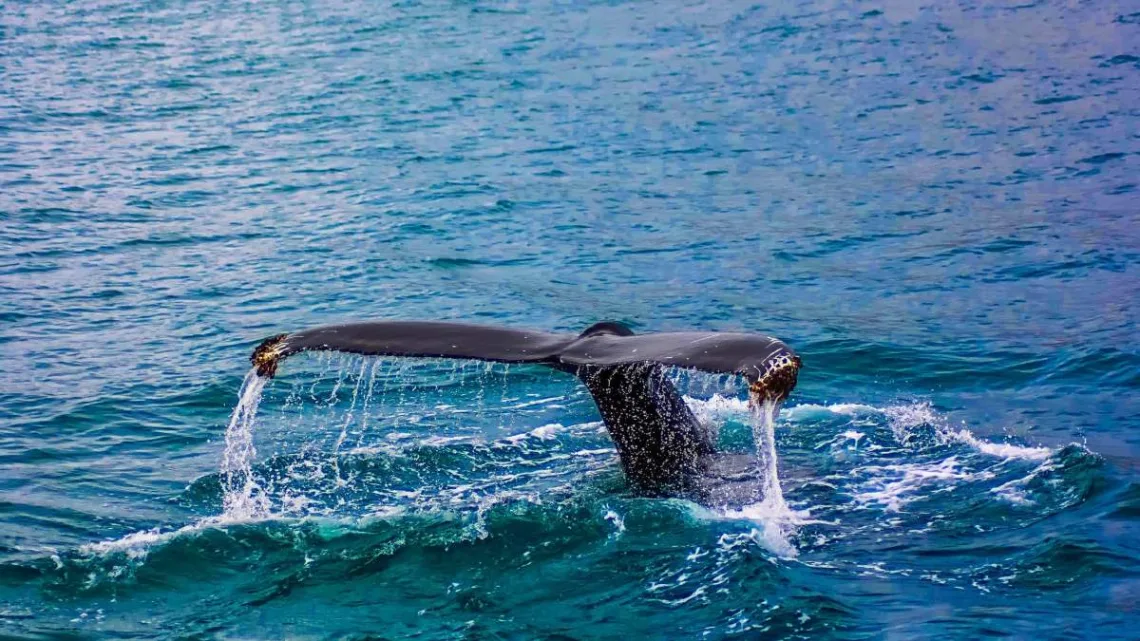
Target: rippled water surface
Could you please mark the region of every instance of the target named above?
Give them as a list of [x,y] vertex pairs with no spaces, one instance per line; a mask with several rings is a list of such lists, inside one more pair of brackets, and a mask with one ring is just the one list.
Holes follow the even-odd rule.
[[[833,638],[1134,638],[1140,623],[1140,231],[1140,6],[1133,2],[934,3],[884,2],[190,2],[15,2],[0,3],[0,636],[22,638],[368,639]],[[291,360],[263,391],[244,386],[249,350],[268,334],[354,319],[451,319],[573,332],[607,318],[644,330],[742,330],[776,334],[804,357],[799,386],[774,423],[784,506],[767,502],[715,508],[630,495],[589,395],[571,379],[541,369],[308,355]],[[763,431],[735,388],[687,379],[688,403],[728,449],[749,453]],[[231,419],[243,391],[259,413]]]

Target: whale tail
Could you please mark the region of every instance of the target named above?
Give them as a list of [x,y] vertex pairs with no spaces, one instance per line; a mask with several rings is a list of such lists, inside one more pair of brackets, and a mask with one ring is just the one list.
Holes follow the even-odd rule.
[[446,322],[383,321],[329,326],[266,338],[250,356],[259,376],[274,377],[281,360],[303,351],[331,350],[364,355],[472,359],[496,362],[541,364],[576,375],[589,389],[617,450],[624,472],[637,492],[653,495],[684,493],[701,474],[714,445],[667,376],[667,369],[674,367],[745,376],[753,402],[783,401],[796,385],[801,360],[790,348],[775,338],[752,334],[689,332],[638,335],[621,323],[609,321],[596,323],[577,336]]

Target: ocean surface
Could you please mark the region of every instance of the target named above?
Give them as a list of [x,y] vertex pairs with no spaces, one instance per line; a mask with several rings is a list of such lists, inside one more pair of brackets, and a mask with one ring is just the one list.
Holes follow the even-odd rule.
[[[1,1],[0,6],[0,638],[71,639],[1137,639],[1140,628],[1140,8],[1136,2],[912,2],[563,1]],[[690,405],[729,450],[760,453],[768,426],[774,430],[780,500],[720,508],[630,494],[590,396],[572,378],[536,368],[307,354],[289,360],[268,386],[248,377],[250,350],[270,334],[363,319],[442,319],[576,332],[599,320],[622,320],[638,331],[703,330],[763,332],[782,338],[804,358],[799,386],[770,426],[752,414],[734,381],[679,375]]]

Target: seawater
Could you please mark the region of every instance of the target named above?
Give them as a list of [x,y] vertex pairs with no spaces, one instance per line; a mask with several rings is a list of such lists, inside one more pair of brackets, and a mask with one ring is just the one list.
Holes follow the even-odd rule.
[[[0,635],[15,638],[469,638],[1133,638],[1140,623],[1140,446],[1137,192],[1140,10],[1118,3],[683,2],[428,2],[8,2],[0,14]],[[638,331],[756,331],[784,338],[804,358],[799,387],[770,422],[723,380],[690,382],[687,402],[727,450],[761,455],[766,489],[755,503],[718,508],[630,495],[591,399],[571,378],[537,368],[298,355],[269,384],[247,376],[249,351],[270,334],[351,319],[446,319],[576,332],[599,320],[622,320]]]

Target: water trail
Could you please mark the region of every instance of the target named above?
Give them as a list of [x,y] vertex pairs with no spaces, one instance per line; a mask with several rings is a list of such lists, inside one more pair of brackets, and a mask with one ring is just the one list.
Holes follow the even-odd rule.
[[332,463],[336,480],[337,486],[342,487],[348,484],[341,474],[340,463],[340,450],[348,435],[349,428],[352,423],[361,387],[368,364],[367,360],[362,360],[360,370],[356,377],[349,406],[346,411],[340,432],[334,444],[332,455]]
[[378,359],[374,359],[368,371],[368,381],[361,417],[361,424],[357,440],[358,444],[362,442],[368,429],[368,423],[373,396],[375,382],[378,367],[382,361]]
[[777,454],[775,444],[775,416],[778,410],[778,404],[773,401],[764,401],[756,409],[752,423],[753,434],[755,441],[759,468],[762,478],[763,503],[771,507],[774,512],[782,514],[789,511],[785,501],[779,479]]
[[268,498],[253,477],[252,465],[256,452],[253,442],[253,428],[262,391],[269,379],[257,376],[255,369],[251,369],[246,375],[239,393],[239,401],[232,414],[226,432],[226,444],[221,468],[224,493],[223,504],[224,514],[229,517],[243,519],[264,517],[269,511]]
[[[376,359],[370,369],[368,386],[364,403],[362,418],[362,423],[354,448],[363,447],[368,430],[368,420],[375,409],[372,405],[374,401],[381,404],[381,408],[378,414],[383,414],[383,402],[387,388],[388,375],[385,369],[383,360]],[[382,390],[378,397],[373,393],[378,375],[382,384]]]
[[796,533],[795,526],[801,515],[790,509],[785,500],[779,478],[778,463],[775,441],[775,419],[780,404],[771,400],[753,405],[751,423],[755,444],[761,483],[762,498],[758,503],[727,511],[725,515],[731,518],[744,518],[758,522],[763,529],[753,531],[751,536],[759,543],[782,557],[793,558],[799,554],[791,539]]
[[338,361],[338,366],[337,379],[327,399],[325,399],[324,404],[329,408],[337,402],[339,392],[349,371],[347,367],[344,366],[343,359]]
[[397,428],[401,425],[402,413],[404,410],[407,392],[407,386],[398,382],[404,380],[411,365],[411,359],[400,359],[395,362],[392,373],[392,377],[397,381],[398,389],[398,397],[396,401],[396,406],[392,409],[393,428]]
[[500,376],[501,384],[500,399],[498,405],[499,420],[497,421],[500,434],[503,431],[514,432],[517,416],[517,412],[508,412],[501,410],[510,402],[508,394],[509,392],[510,364],[507,363],[502,365],[502,371]]

